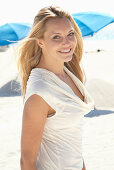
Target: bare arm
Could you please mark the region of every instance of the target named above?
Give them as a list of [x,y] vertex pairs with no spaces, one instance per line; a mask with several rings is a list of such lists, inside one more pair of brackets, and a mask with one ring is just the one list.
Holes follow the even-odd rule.
[[83,159],[83,166],[82,170],[86,170],[85,164]]
[[49,109],[49,106],[40,96],[36,95],[32,95],[26,102],[24,107],[23,114],[22,128],[21,141],[21,160],[20,162],[21,166],[21,170],[36,170],[36,161],[37,157],[41,142],[43,132],[44,128],[44,127]]

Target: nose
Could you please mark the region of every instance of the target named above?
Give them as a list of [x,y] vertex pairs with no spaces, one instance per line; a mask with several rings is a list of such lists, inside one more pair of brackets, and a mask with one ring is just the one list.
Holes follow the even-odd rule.
[[66,38],[63,38],[63,43],[64,45],[69,44],[70,44],[70,41],[68,37],[64,37]]

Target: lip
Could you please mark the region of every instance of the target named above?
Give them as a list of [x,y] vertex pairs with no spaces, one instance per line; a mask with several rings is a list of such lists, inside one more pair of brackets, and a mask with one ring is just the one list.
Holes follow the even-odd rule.
[[[59,53],[64,54],[68,54],[72,52],[72,49],[71,48],[67,49],[69,48],[65,49],[63,49],[58,51]],[[60,52],[62,51],[69,51],[67,52]]]

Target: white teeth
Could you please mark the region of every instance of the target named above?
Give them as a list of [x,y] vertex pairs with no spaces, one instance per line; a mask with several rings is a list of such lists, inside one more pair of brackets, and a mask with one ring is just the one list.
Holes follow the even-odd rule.
[[69,50],[63,50],[59,52],[70,52],[70,48]]

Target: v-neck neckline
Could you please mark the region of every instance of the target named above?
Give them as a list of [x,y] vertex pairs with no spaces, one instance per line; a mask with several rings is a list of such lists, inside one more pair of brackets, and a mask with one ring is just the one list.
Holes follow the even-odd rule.
[[[68,70],[66,66],[65,68],[65,64],[63,68],[64,70],[67,74],[72,80],[75,85],[83,96],[84,97],[84,101],[78,96],[75,94],[71,87],[56,75],[55,73],[44,68],[37,68],[39,67],[31,69],[34,70],[36,69],[37,70],[43,71],[41,72],[49,73],[49,76],[50,74],[52,79],[52,76],[61,83],[65,85],[64,86],[67,88],[65,89],[69,89],[73,96],[73,97],[78,99],[82,104],[87,105],[88,104],[86,98],[84,91],[84,88],[83,90],[79,87],[81,86],[82,88],[82,85],[80,85],[82,84],[78,85],[77,81],[76,82],[73,78],[73,73]],[[80,80],[74,75],[76,78],[77,79],[78,79],[79,84],[80,83],[82,82],[79,82]]]

